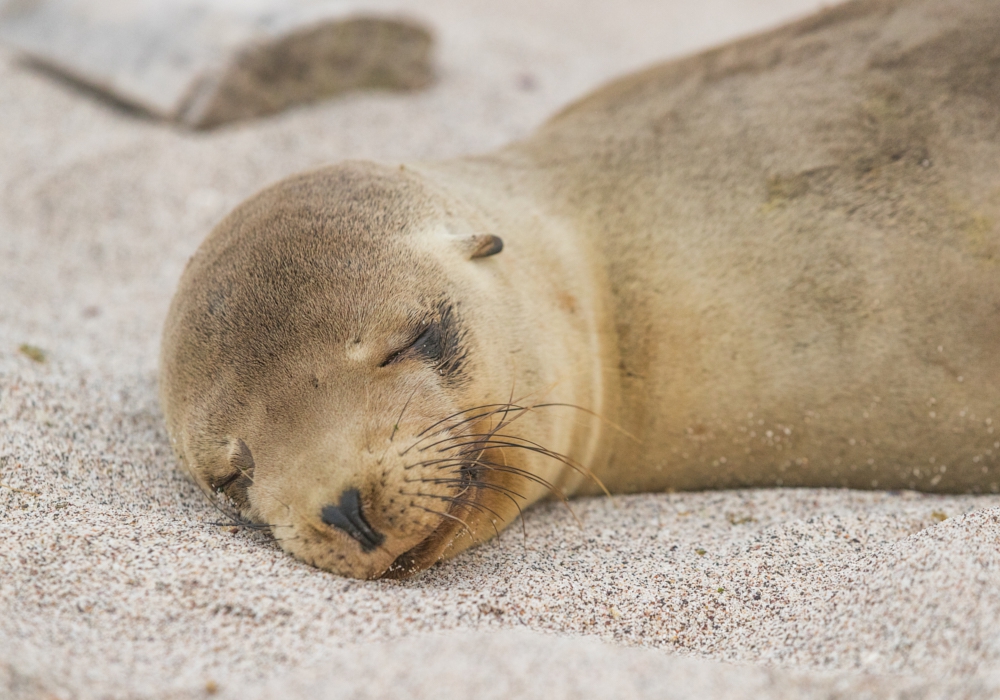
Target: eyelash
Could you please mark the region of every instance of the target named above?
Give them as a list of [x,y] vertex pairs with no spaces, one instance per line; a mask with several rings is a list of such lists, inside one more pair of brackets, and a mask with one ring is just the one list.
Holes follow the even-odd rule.
[[238,470],[224,479],[220,482],[216,484],[212,484],[212,490],[218,493],[224,494],[239,508],[245,508],[248,504],[247,488],[252,482],[244,472]]
[[405,347],[392,353],[379,366],[385,367],[398,361],[409,352],[415,352],[423,355],[428,359],[436,361],[441,359],[442,345],[440,341],[440,329],[436,324],[432,324],[425,328],[415,340]]
[[255,468],[253,457],[249,448],[243,440],[237,440],[238,451],[230,456],[230,463],[234,470],[223,479],[210,485],[213,491],[224,494],[240,509],[246,508],[249,504],[247,490],[253,483],[252,475]]

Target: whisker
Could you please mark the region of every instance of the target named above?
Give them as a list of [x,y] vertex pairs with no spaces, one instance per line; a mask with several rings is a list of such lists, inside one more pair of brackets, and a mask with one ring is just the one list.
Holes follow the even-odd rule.
[[456,436],[456,439],[479,438],[486,438],[490,440],[500,439],[505,440],[517,440],[532,446],[558,454],[538,443],[529,439],[514,435],[504,434],[498,432],[495,430],[488,433],[465,433],[460,436]]
[[[554,459],[568,466],[593,481],[610,497],[610,493],[598,477],[585,467],[566,456],[543,447],[522,438],[512,438],[523,440],[530,444],[523,444],[502,440],[490,439],[458,444],[439,450],[439,452],[456,449],[463,447],[473,447],[479,449],[484,449],[504,447],[523,449]],[[460,451],[460,455],[465,454]]]
[[574,404],[554,402],[537,404],[529,408],[568,407],[583,412],[599,420],[609,427],[610,427],[636,442],[641,444],[641,440],[627,431],[617,424],[596,412],[581,406]]
[[[230,521],[229,526],[240,527],[255,530],[261,530],[269,528],[270,524],[261,524],[250,521],[237,512],[229,509],[219,502],[218,498],[204,487],[199,479],[195,476],[194,480],[195,484],[210,505]],[[214,525],[218,523],[208,523]]]
[[487,408],[501,407],[506,404],[486,404],[458,411],[432,424],[416,435],[415,437],[421,437],[429,431],[448,421],[470,412],[481,410]]
[[501,430],[504,429],[521,417],[527,414],[529,409],[524,409],[513,418],[507,419],[507,412],[497,425],[493,429],[489,431],[488,436],[491,438]]
[[[480,433],[458,433],[460,434],[450,436],[424,446],[416,450],[419,452],[424,452],[434,447],[451,441],[463,439],[473,435],[484,435]],[[501,421],[493,431],[499,430],[513,422],[517,417],[508,421]],[[502,410],[496,410],[488,415],[494,415]],[[520,411],[527,410],[521,407],[517,407],[516,410]],[[413,447],[412,445],[407,451]]]
[[511,466],[506,464],[500,465],[496,463],[484,460],[478,460],[474,461],[488,471],[495,471],[515,475],[538,484],[544,487],[557,497],[561,503],[565,506],[579,527],[583,529],[582,523],[576,515],[569,503],[568,498],[564,492],[553,484],[541,477],[526,470]]
[[461,524],[472,540],[475,540],[475,536],[467,524],[460,518],[446,512],[441,512],[416,504],[411,504],[410,507],[414,507],[425,511],[426,512],[456,521]]
[[262,523],[256,523],[243,519],[237,520],[231,520],[228,522],[220,522],[216,521],[207,523],[207,524],[220,527],[239,527],[250,530],[259,531],[263,531],[279,527],[293,527],[290,525],[285,525],[281,526]]
[[466,461],[459,457],[453,456],[443,457],[428,460],[424,460],[407,465],[403,468],[408,470],[414,468],[419,467],[434,466],[447,463],[453,463],[457,465],[460,465]]
[[[507,403],[487,404],[462,410],[452,414],[438,421],[417,434],[416,438],[422,438],[424,434],[440,425],[465,413],[481,410],[485,408],[494,408],[494,410],[478,416],[464,419],[453,425],[444,427],[427,437],[429,437],[449,429],[453,430],[457,427],[478,418],[487,417],[506,410],[515,411],[522,411],[526,409],[519,405],[527,398],[538,391],[530,392],[518,398],[515,403],[513,397],[514,385],[512,381],[512,387],[511,400]],[[419,440],[406,450],[403,454],[421,441]]]
[[[528,406],[522,406],[512,402],[506,404],[488,404],[458,412],[432,425],[417,435],[419,439],[402,453],[403,455],[424,440],[439,434],[447,430],[453,430],[467,423],[499,413],[505,413],[499,427],[508,424],[507,417],[508,413],[515,412],[521,413],[542,408],[566,407],[583,412],[595,418],[634,441],[641,442],[639,439],[617,424],[596,412],[578,405],[562,402],[541,403]],[[480,410],[484,408],[493,408],[493,410],[465,418],[450,425],[445,426],[425,437],[425,433],[450,419],[468,412]]]
[[[514,400],[514,386],[506,403],[486,404],[458,411],[429,425],[418,433],[414,442],[401,452],[401,457],[414,450],[425,452],[436,448],[441,457],[405,465],[404,470],[433,467],[440,471],[476,466],[487,472],[510,475],[541,486],[558,498],[569,511],[579,527],[584,527],[569,504],[566,492],[547,480],[527,470],[509,465],[504,454],[504,448],[525,450],[558,461],[598,485],[603,492],[610,497],[610,492],[600,479],[587,467],[568,456],[554,451],[535,441],[509,433],[506,429],[529,412],[549,408],[569,408],[593,417],[629,438],[638,442],[636,437],[618,425],[591,409],[565,402],[547,402],[521,406],[522,399]],[[501,494],[513,503],[519,514],[526,540],[526,528],[524,514],[517,499],[527,500],[525,496],[510,488],[481,479],[460,478],[456,477],[408,480],[460,486],[467,485]],[[450,496],[432,496],[435,498],[482,510],[486,506],[467,499]],[[471,432],[467,426],[499,415],[485,431]],[[482,457],[487,450],[496,450],[503,464]],[[446,431],[453,431],[459,434],[435,439]],[[503,520],[498,514],[491,510],[492,514]]]
[[457,503],[478,509],[482,512],[490,514],[502,521],[506,520],[497,513],[488,507],[470,500],[455,496],[449,496],[438,494],[432,494],[421,492],[408,493],[402,491],[403,495],[412,496],[417,496],[427,498],[433,498],[450,502]]
[[[399,428],[399,425],[414,395],[419,387],[414,387],[414,388],[404,405],[394,425],[389,441],[391,443],[393,440],[395,435]],[[379,460],[380,464],[381,460]]]
[[[219,499],[220,490],[214,493],[206,488],[191,468],[194,483],[210,505],[231,522],[227,525],[220,523],[208,523],[217,526],[231,526],[241,528],[262,534],[270,541],[282,541],[273,535],[273,529],[281,527],[295,527],[291,525],[279,525],[268,523],[253,522],[240,513],[224,506]],[[252,476],[246,469],[235,464],[237,473],[222,483],[227,485],[240,476],[245,476],[251,483],[257,485]],[[283,505],[287,505],[276,499]]]
[[[460,426],[473,421],[493,415],[502,411],[506,404],[486,404],[484,405],[462,410],[436,422],[416,435],[417,440],[400,454],[400,457],[404,455],[425,439],[428,439],[447,430],[453,430]],[[469,417],[443,427],[429,435],[424,436],[429,431],[438,426],[466,413],[475,411],[479,411],[487,408],[492,408],[492,410]]]
[[[558,493],[562,492],[549,481],[527,470],[505,464],[499,464],[486,460],[478,459],[469,462],[491,471],[500,471],[506,473],[517,474],[544,487],[549,490]],[[439,471],[445,467],[438,467]]]
[[[516,405],[516,410],[522,412],[513,418],[507,420],[507,412],[504,412],[504,416],[496,426],[487,433],[462,433],[448,437],[420,448],[417,452],[423,452],[437,446],[453,440],[460,440],[471,437],[491,438],[499,433],[503,429],[531,410],[531,407],[526,408]],[[521,440],[544,450],[548,450],[554,456],[565,457],[552,451],[536,442],[513,435],[500,435],[500,437],[513,440]],[[583,474],[590,471],[581,465],[567,464]],[[455,447],[454,446],[442,448],[437,452],[443,452]],[[602,489],[607,493],[604,485],[598,482]],[[500,413],[499,409],[493,413]]]
[[[447,430],[453,430],[461,426],[481,418],[487,418],[498,413],[504,413],[504,418],[499,422],[502,427],[507,421],[507,413],[529,411],[538,408],[554,408],[559,407],[572,408],[590,415],[632,439],[638,441],[636,437],[617,424],[592,410],[575,404],[555,402],[534,404],[530,406],[522,406],[518,403],[526,397],[522,397],[516,404],[513,400],[505,404],[485,404],[454,413],[429,426],[416,435],[419,440],[404,451],[403,455],[424,440],[442,433]],[[424,437],[426,433],[451,419],[466,413],[480,410],[486,408],[492,408],[493,410],[465,418],[450,425],[445,426]]]
[[409,483],[455,484],[458,485],[468,485],[493,490],[509,496],[515,496],[523,500],[527,500],[525,496],[513,490],[506,487],[475,479],[449,478],[433,478],[431,479],[421,479],[405,480]]
[[275,542],[283,542],[294,541],[302,538],[301,536],[297,535],[295,537],[281,538],[277,538],[273,537],[268,541]]
[[[488,470],[513,474],[538,484],[552,492],[563,502],[567,501],[565,494],[549,481],[531,472],[505,464],[501,465],[484,459],[470,459],[448,458],[446,459],[437,459],[410,465],[414,467],[436,466],[439,471],[452,467],[459,467],[471,465],[478,465]],[[511,493],[526,500],[524,496],[515,492]]]
[[455,430],[460,427],[469,423],[495,415],[502,412],[516,412],[526,410],[520,406],[510,406],[506,404],[499,404],[498,407],[490,411],[478,414],[446,426],[423,438],[425,440],[440,434],[448,430]]
[[470,480],[452,478],[454,479],[425,479],[417,480],[428,483],[455,484],[463,485],[467,484],[476,488],[482,488],[494,491],[506,497],[514,505],[518,512],[518,516],[521,521],[523,534],[526,539],[526,527],[524,519],[524,514],[519,503],[515,500],[514,496],[527,500],[523,495],[506,487],[476,479]]
[[504,408],[503,415],[499,422],[498,427],[494,430],[498,430],[500,426],[503,426],[507,424],[507,417],[509,414],[510,406],[512,405],[516,380],[516,374],[512,374],[512,384],[507,407]]
[[[471,500],[458,497],[448,496],[418,492],[405,495],[414,495],[428,498],[432,498],[473,508],[494,516],[502,522],[506,521],[503,517],[488,507]],[[500,533],[496,526],[495,521],[489,522],[495,531],[495,534],[499,537]]]

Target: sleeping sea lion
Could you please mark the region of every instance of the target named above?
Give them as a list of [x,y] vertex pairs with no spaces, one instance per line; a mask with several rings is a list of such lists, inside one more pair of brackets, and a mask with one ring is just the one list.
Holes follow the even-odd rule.
[[349,162],[287,178],[240,205],[206,238],[183,274],[166,323],[162,351],[162,402],[173,443],[184,464],[205,489],[221,492],[243,518],[271,528],[287,551],[319,567],[353,577],[407,576],[496,534],[537,499],[584,494],[785,485],[979,492],[1000,490],[1000,485],[1000,110],[1000,3],[995,0],[865,0],[835,7],[791,25],[621,79],[563,110],[529,138],[486,155],[401,166]]

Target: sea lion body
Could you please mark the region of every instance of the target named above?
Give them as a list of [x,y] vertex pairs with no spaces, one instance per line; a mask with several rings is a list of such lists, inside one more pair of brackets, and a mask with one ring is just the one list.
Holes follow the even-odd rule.
[[[493,535],[527,505],[549,494],[788,485],[979,492],[999,490],[1000,285],[1000,2],[852,2],[787,27],[617,81],[559,114],[530,138],[489,155],[396,168],[349,163],[283,182],[244,204],[215,230],[185,273],[164,336],[163,406],[179,453],[202,483],[212,487],[235,467],[242,476],[243,514],[296,533],[285,548],[327,569],[354,576],[404,575]],[[427,326],[450,327],[459,369],[428,353],[416,333]],[[383,366],[381,361],[416,336],[416,349]]]

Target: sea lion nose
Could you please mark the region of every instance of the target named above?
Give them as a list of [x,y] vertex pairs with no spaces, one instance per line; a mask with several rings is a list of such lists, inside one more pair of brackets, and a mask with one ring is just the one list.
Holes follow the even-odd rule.
[[385,535],[373,529],[363,515],[359,490],[350,488],[342,493],[339,505],[327,505],[322,510],[322,519],[324,523],[337,528],[348,534],[360,544],[364,552],[371,552],[382,544],[385,540]]

